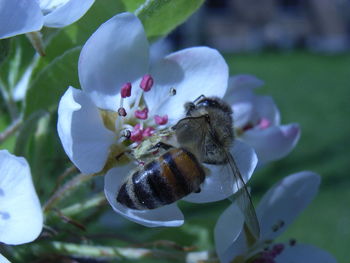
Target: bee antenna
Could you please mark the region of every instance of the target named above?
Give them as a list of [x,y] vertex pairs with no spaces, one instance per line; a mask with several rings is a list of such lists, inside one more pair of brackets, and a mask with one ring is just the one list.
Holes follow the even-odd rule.
[[195,104],[199,103],[197,102],[199,101],[205,98],[205,97],[203,94],[201,95],[192,102]]

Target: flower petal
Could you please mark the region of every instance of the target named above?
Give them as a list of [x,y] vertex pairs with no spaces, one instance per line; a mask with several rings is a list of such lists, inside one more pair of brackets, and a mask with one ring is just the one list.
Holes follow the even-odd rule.
[[260,163],[265,163],[269,161],[276,160],[282,158],[288,154],[294,148],[298,141],[300,137],[300,129],[298,124],[294,123],[294,124],[270,127],[271,128],[261,129],[257,128],[248,130],[240,136],[240,139],[254,148],[257,154]]
[[[151,74],[154,79],[154,86],[151,92],[145,93],[145,98],[150,111],[156,111],[149,114],[168,115],[170,119],[180,119],[184,114],[184,110],[183,106],[185,102],[193,101],[201,95],[210,96],[216,96],[222,98],[227,88],[228,74],[228,67],[225,61],[218,51],[207,47],[196,47],[182,50],[171,54],[161,60],[151,68]],[[171,88],[176,88],[176,95],[169,97],[169,92]]]
[[11,154],[6,150],[0,150],[0,223],[1,227],[0,232],[0,242],[12,245],[16,245],[30,242],[37,238],[41,232],[43,225],[43,216],[40,203],[35,191],[32,180],[29,166],[27,162],[24,158],[15,156]]
[[233,119],[234,127],[237,128],[242,128],[249,124],[249,123],[251,120],[254,112],[253,111],[253,107],[252,103],[246,102],[240,102],[242,103],[237,103],[233,104],[232,108],[233,112]]
[[258,96],[254,95],[254,109],[256,117],[260,120],[264,118],[268,120],[272,123],[271,124],[272,126],[281,124],[280,123],[280,113],[272,97],[270,96]]
[[0,262],[3,263],[11,263],[9,260],[2,255],[0,253]]
[[252,93],[254,89],[258,88],[264,85],[264,81],[263,81],[252,75],[245,74],[241,74],[239,75],[231,76],[229,79],[228,86],[227,90],[225,94],[224,99],[228,102],[232,104],[235,102],[237,93],[241,93],[244,94],[245,92]]
[[161,226],[170,227],[174,227],[182,225],[184,221],[183,215],[182,213],[175,203],[161,207],[156,209],[140,211],[127,208],[121,204],[116,200],[117,194],[121,186],[124,182],[126,177],[134,167],[131,164],[120,167],[116,167],[108,171],[105,177],[105,194],[108,201],[112,207],[114,211],[129,219],[130,220],[148,227],[156,227]]
[[[182,199],[189,202],[198,203],[213,202],[221,200],[227,198],[233,194],[238,190],[235,181],[233,172],[228,164],[226,165],[204,165],[209,169],[209,173],[201,186],[201,193],[193,193]],[[254,151],[251,147],[244,143],[236,139],[231,150],[231,154],[235,160],[244,181],[247,182],[250,178],[254,170],[257,163],[257,159],[256,155]]]
[[298,244],[294,246],[286,246],[282,253],[275,258],[275,262],[278,263],[294,263],[306,262],[329,263],[337,263],[337,260],[329,253],[314,246],[305,244]]
[[214,235],[216,250],[221,263],[231,262],[233,258],[240,255],[244,253],[246,249],[246,245],[243,238],[238,238],[243,236],[242,232],[244,220],[244,216],[239,208],[236,204],[232,203],[221,215],[218,220],[215,227],[214,231]]
[[65,151],[73,163],[84,173],[95,173],[100,171],[104,166],[109,153],[109,148],[112,144],[114,140],[114,133],[104,127],[102,119],[97,108],[90,99],[83,91],[69,87],[60,100],[58,111],[58,133]]
[[136,16],[130,13],[123,13],[115,16],[100,26],[94,34],[88,39],[81,52],[78,66],[80,82],[83,90],[90,95],[94,102],[99,108],[117,111],[118,108],[119,94],[123,85],[128,82],[132,83],[140,79],[148,71],[148,44],[142,24]]
[[35,0],[0,0],[0,39],[14,36],[20,34],[36,31],[40,30],[43,25],[43,16],[39,6]]
[[73,23],[79,19],[87,12],[94,2],[96,0],[69,0],[67,3],[55,9],[51,12],[44,16],[44,25],[48,27],[63,27],[69,25]]
[[275,185],[264,195],[257,208],[257,215],[259,219],[261,230],[261,240],[273,240],[285,230],[287,225],[291,224],[300,213],[310,203],[317,193],[320,182],[320,176],[312,172],[300,172],[286,177]]

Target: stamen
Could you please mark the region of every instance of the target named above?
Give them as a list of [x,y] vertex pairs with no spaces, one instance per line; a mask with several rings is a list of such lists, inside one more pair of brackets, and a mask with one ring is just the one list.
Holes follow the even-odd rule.
[[176,95],[176,91],[177,92],[175,88],[173,87],[171,87],[169,91],[170,95],[171,96],[172,96]]
[[168,115],[161,116],[157,115],[154,116],[154,117],[156,124],[161,125],[163,125],[167,123],[168,121]]
[[121,107],[118,109],[118,115],[124,117],[127,115],[125,108]]
[[126,129],[127,130],[123,130],[122,133],[122,135],[120,136],[127,138],[125,139],[130,139],[131,135],[131,131]]
[[259,123],[258,125],[261,130],[262,128],[262,130],[267,128],[270,127],[271,123],[268,119],[264,118],[262,118]]
[[143,138],[152,136],[155,130],[153,127],[148,127],[143,131],[142,136],[143,134]]
[[128,83],[124,84],[121,90],[121,97],[124,98],[129,97],[131,96],[131,92],[132,86],[130,82],[126,82]]
[[138,125],[135,125],[133,131],[131,131],[130,138],[132,141],[137,142],[141,142],[143,137],[143,130],[141,128],[140,124],[136,124]]
[[147,74],[145,75],[144,75],[140,84],[140,88],[146,92],[150,91],[154,83],[154,81],[151,75]]
[[275,257],[281,253],[284,249],[285,248],[284,244],[280,243],[279,244],[275,244],[272,249],[274,257]]
[[148,108],[144,108],[143,110],[136,110],[135,113],[135,117],[139,119],[144,120],[148,118]]

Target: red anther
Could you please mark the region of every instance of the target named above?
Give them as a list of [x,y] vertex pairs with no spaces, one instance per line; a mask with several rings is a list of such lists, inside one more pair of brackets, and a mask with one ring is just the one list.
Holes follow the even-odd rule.
[[135,113],[135,117],[139,119],[144,120],[148,118],[148,109],[146,108],[142,110],[136,110]]
[[143,132],[143,137],[148,137],[152,136],[153,132],[154,134],[155,129],[152,127],[147,127]]
[[269,127],[270,127],[271,123],[268,119],[264,118],[262,118],[259,123],[259,125],[258,123],[260,129],[265,129]]
[[141,129],[136,129],[138,130],[133,130],[131,133],[130,139],[135,142],[139,142],[142,141],[143,135],[143,133]]
[[121,89],[121,97],[124,98],[129,97],[131,96],[131,92],[132,86],[130,82],[126,82],[128,83],[125,83]]
[[274,248],[272,248],[276,255],[280,254],[284,249],[284,244],[280,243],[278,244],[276,244],[272,247]]
[[127,115],[126,110],[122,107],[121,106],[118,110],[118,115],[124,117]]
[[154,81],[151,75],[147,74],[145,75],[144,75],[140,84],[140,88],[146,92],[150,91],[153,85]]
[[163,125],[167,123],[168,121],[168,115],[161,116],[157,115],[154,116],[154,117],[156,124],[161,125]]

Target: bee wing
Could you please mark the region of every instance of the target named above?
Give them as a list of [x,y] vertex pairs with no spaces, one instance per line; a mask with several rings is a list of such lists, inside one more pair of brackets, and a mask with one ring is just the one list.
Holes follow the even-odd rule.
[[201,157],[200,155],[205,152],[204,149],[205,144],[204,143],[206,134],[208,134],[207,115],[196,117],[186,117],[180,120],[173,128],[175,130],[179,143],[183,146],[188,147],[192,149],[196,149],[197,152],[197,156]]
[[244,215],[245,219],[245,223],[248,228],[255,239],[259,239],[260,235],[260,228],[254,206],[252,202],[251,197],[237,165],[233,157],[229,152],[225,151],[227,158],[228,163],[233,174],[235,183],[238,190],[236,194],[236,198],[237,204]]

